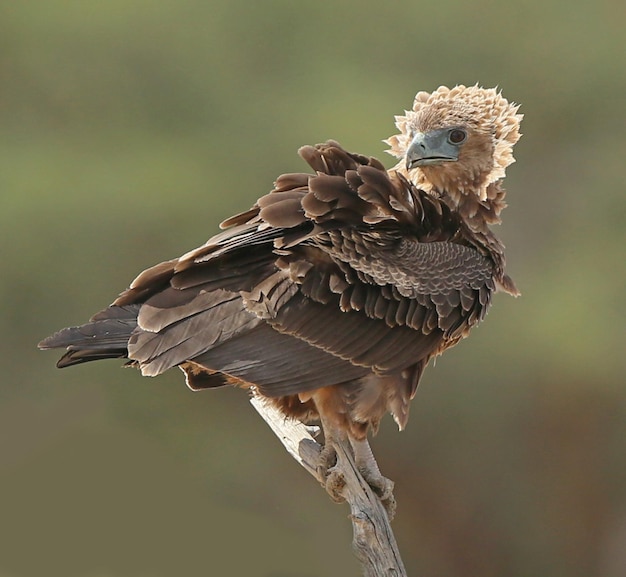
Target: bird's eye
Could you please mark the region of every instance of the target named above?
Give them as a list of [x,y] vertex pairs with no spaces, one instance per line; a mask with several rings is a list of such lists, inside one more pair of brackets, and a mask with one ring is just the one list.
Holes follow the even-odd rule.
[[467,134],[464,130],[460,129],[452,129],[449,134],[448,137],[449,142],[456,145],[461,144],[467,138]]

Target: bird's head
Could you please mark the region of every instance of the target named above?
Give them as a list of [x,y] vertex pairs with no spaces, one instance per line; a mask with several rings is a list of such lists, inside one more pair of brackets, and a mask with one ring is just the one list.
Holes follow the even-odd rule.
[[467,87],[460,85],[450,89],[443,86],[432,93],[420,92],[416,95],[412,110],[405,112],[405,116],[396,116],[396,125],[401,132],[384,141],[392,147],[388,152],[401,160],[396,168],[417,186],[428,192],[445,192],[452,196],[475,194],[481,202],[487,199],[489,185],[503,178],[507,166],[514,162],[512,148],[520,137],[519,126],[523,115],[517,114],[518,106],[509,102],[495,89],[484,89],[477,86]]

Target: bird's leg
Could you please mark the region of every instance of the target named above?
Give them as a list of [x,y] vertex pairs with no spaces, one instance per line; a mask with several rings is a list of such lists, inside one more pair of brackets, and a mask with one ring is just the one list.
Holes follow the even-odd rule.
[[346,441],[346,436],[339,431],[333,428],[324,418],[320,417],[324,434],[324,445],[319,456],[319,463],[317,467],[317,471],[318,477],[322,485],[334,501],[339,503],[345,500],[342,495],[343,488],[345,487],[345,480],[342,474],[337,467],[337,454],[335,444],[342,440]]
[[393,495],[394,482],[382,475],[378,466],[367,438],[361,439],[356,439],[350,436],[349,440],[354,452],[355,462],[359,471],[365,480],[379,497],[387,510],[390,519],[393,518],[396,507],[395,499]]

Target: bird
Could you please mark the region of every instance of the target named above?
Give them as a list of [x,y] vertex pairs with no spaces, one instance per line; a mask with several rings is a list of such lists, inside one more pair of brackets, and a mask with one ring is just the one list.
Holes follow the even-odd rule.
[[187,386],[194,391],[232,385],[248,388],[289,417],[308,423],[320,423],[325,437],[319,469],[322,482],[335,462],[337,442],[348,440],[360,473],[382,499],[390,499],[394,483],[382,475],[369,445],[368,434],[375,433],[383,416],[390,413],[401,431],[405,428],[420,379],[428,362],[462,340],[485,316],[497,291],[516,296],[520,293],[506,272],[504,246],[490,228],[499,223],[505,195],[502,183],[520,132],[519,105],[508,101],[497,88],[482,88],[477,84],[417,92],[411,109],[394,118],[398,133],[385,140],[398,163],[388,170],[376,158],[349,152],[335,141],[300,148],[299,154],[311,170],[279,175],[271,191],[259,198],[251,208],[223,221],[219,232],[200,247],[141,272],[110,306],[95,314],[86,324],[62,329],[39,343],[39,349],[67,349],[56,365],[60,368],[100,359],[121,358],[147,376],[156,376],[175,366],[183,371]]

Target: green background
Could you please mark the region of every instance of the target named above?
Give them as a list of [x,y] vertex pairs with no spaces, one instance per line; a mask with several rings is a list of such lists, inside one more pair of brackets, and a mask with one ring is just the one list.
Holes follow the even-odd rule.
[[626,210],[624,168],[626,157],[626,4],[620,1],[375,1],[110,0],[106,2],[51,1],[5,2],[0,9],[0,245],[1,249],[0,524],[0,577],[137,577],[194,576],[309,577],[360,574],[350,550],[351,530],[346,506],[332,504],[321,489],[288,455],[248,404],[245,391],[230,389],[194,394],[187,390],[178,371],[148,380],[112,361],[56,371],[56,354],[36,351],[37,341],[61,327],[82,322],[112,301],[140,270],[204,243],[222,219],[249,206],[270,188],[276,175],[305,168],[295,152],[300,145],[334,138],[348,148],[394,164],[380,140],[394,133],[393,116],[411,105],[415,92],[458,83],[500,86],[507,98],[522,104],[524,134],[506,182],[509,204],[499,231],[508,247],[509,270],[524,295],[518,300],[499,294],[487,320],[471,337],[428,369],[415,401],[408,429],[400,434],[388,418],[373,445],[383,472],[395,480],[399,510],[394,527],[410,576],[617,577],[626,574],[626,306]]

